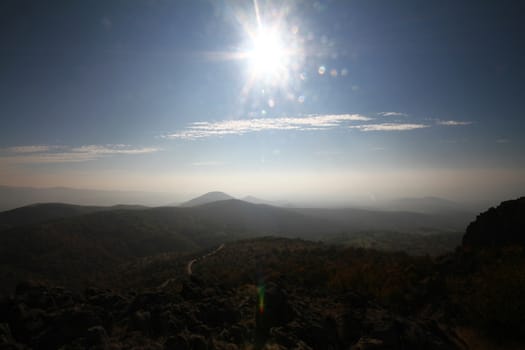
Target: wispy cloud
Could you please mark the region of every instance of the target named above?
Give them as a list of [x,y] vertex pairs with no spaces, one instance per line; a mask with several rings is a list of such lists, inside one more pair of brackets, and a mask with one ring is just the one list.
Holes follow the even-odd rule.
[[431,125],[421,124],[397,123],[382,123],[380,124],[368,124],[364,125],[350,126],[352,128],[358,129],[365,132],[372,131],[405,131],[418,129],[427,128]]
[[408,114],[400,112],[395,112],[392,111],[388,112],[382,112],[376,113],[379,115],[384,117],[399,116],[408,116]]
[[110,155],[125,154],[132,155],[137,154],[152,153],[160,150],[159,149],[150,147],[144,148],[132,148],[131,146],[122,144],[115,145],[88,145],[70,149],[74,153],[80,153],[98,155]]
[[438,120],[437,123],[438,125],[449,126],[460,126],[469,125],[473,123],[469,121],[464,121],[446,120]]
[[358,114],[340,114],[336,115],[311,115],[303,117],[262,118],[235,120],[226,120],[215,122],[195,122],[191,124],[184,130],[162,136],[168,139],[196,139],[214,136],[237,135],[241,135],[254,132],[273,130],[294,130],[298,131],[319,130],[325,130],[337,127],[346,122],[353,121],[369,121],[371,118]]
[[12,153],[30,153],[45,152],[50,151],[54,149],[62,148],[64,146],[39,145],[31,145],[27,146],[19,146],[9,147],[3,150]]
[[160,149],[151,147],[139,148],[134,148],[128,145],[118,144],[111,144],[109,145],[88,145],[77,147],[50,145],[22,146],[11,147],[5,148],[0,150],[1,154],[0,159],[12,163],[24,164],[27,163],[57,163],[80,162],[90,161],[106,157],[118,155],[133,155],[151,153],[159,151]]

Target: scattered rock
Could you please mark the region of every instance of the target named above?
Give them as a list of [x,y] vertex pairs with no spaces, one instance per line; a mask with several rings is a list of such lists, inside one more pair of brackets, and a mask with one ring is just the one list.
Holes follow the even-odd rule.
[[14,296],[0,300],[1,315],[0,324],[0,349],[21,349],[25,346],[37,349],[82,349],[132,348],[136,346],[146,349],[224,349],[235,350],[254,343],[261,349],[295,349],[299,350],[322,349],[332,350],[345,349],[410,349],[445,350],[458,348],[447,333],[442,331],[435,322],[400,317],[358,294],[324,295],[319,291],[295,290],[292,283],[280,279],[278,283],[270,282],[255,296],[253,287],[234,290],[217,287],[204,287],[188,279],[182,286],[181,294],[171,295],[158,291],[123,296],[110,290],[90,288],[81,296],[64,289],[29,283],[20,284]]

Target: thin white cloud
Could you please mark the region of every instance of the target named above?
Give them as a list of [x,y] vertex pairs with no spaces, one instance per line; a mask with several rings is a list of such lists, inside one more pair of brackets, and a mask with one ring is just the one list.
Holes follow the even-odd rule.
[[62,148],[64,146],[48,145],[30,145],[28,146],[18,146],[10,147],[3,149],[5,151],[11,153],[34,153],[45,152],[50,151],[54,149]]
[[391,112],[380,112],[377,114],[384,117],[399,116],[404,116],[402,117],[408,116],[408,114],[400,112],[395,112],[389,111]]
[[196,139],[214,136],[239,135],[255,132],[274,130],[293,130],[300,131],[325,130],[337,127],[346,122],[353,121],[369,121],[371,118],[358,114],[340,114],[336,115],[311,115],[303,117],[262,118],[234,120],[226,120],[215,122],[194,122],[184,130],[163,136],[164,138],[173,139]]
[[80,153],[98,155],[106,155],[129,154],[131,155],[136,154],[152,153],[160,150],[156,148],[132,148],[128,145],[119,144],[115,145],[88,145],[70,149],[75,153]]
[[472,122],[468,121],[464,121],[446,120],[438,120],[437,123],[438,125],[449,126],[463,126],[472,124]]
[[430,127],[430,125],[422,124],[398,123],[383,123],[379,124],[368,124],[364,125],[350,126],[352,128],[358,129],[365,132],[372,131],[405,131],[426,128]]
[[151,153],[159,151],[160,149],[151,147],[139,148],[133,148],[128,145],[117,144],[119,145],[88,145],[77,147],[47,145],[10,147],[2,150],[3,156],[0,157],[3,161],[19,164],[42,163],[58,163],[81,162],[96,160],[105,157],[120,155],[133,155]]
[[50,163],[62,163],[81,162],[90,161],[98,159],[95,155],[79,153],[41,153],[28,155],[14,156],[1,157],[1,159],[9,163],[18,164]]

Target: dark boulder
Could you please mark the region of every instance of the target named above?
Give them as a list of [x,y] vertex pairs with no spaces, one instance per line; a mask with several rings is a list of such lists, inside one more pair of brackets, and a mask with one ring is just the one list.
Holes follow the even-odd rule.
[[47,287],[41,284],[26,281],[18,284],[15,291],[15,296],[18,301],[23,303],[32,308],[48,309],[52,308],[56,306],[54,298]]
[[199,307],[198,318],[200,321],[211,326],[222,326],[226,324],[232,324],[237,322],[240,318],[240,312],[234,306],[232,303],[225,299],[211,299]]
[[146,335],[149,335],[151,332],[151,314],[149,311],[139,310],[132,315],[130,322],[130,328],[134,330],[137,330]]
[[0,295],[0,323],[3,322],[7,322],[9,319],[11,300],[10,298],[6,296]]
[[167,336],[179,332],[184,326],[183,320],[178,318],[175,313],[169,310],[159,310],[151,313],[151,331],[154,336]]
[[165,342],[164,345],[164,349],[167,350],[188,350],[190,349],[190,345],[188,340],[186,336],[182,334],[178,334],[178,335],[168,337]]
[[32,339],[34,336],[44,330],[46,321],[46,315],[44,311],[39,309],[29,309],[24,303],[20,303],[14,305],[11,311],[11,320],[10,324],[13,335],[16,339],[25,340]]
[[203,293],[202,289],[198,284],[190,282],[191,281],[185,281],[182,286],[181,295],[183,298],[187,300],[191,300],[198,299],[203,297]]
[[[133,312],[139,310],[150,310],[154,308],[162,307],[170,301],[170,299],[166,294],[160,293],[147,292],[147,293],[138,294],[133,300],[129,306],[129,310]],[[115,302],[119,302],[120,300],[113,298]]]
[[13,349],[17,348],[17,345],[11,333],[10,326],[6,323],[0,323],[0,349],[9,349],[13,348]]
[[64,345],[69,344],[80,338],[84,338],[88,336],[88,331],[90,328],[102,324],[102,319],[98,316],[102,313],[100,309],[84,305],[82,306],[77,306],[45,315],[45,328],[40,332],[32,332],[33,338],[31,344],[34,348],[45,349],[57,349]]
[[62,287],[54,287],[50,289],[50,292],[53,296],[54,301],[57,308],[64,308],[71,307],[78,303],[82,302],[82,297],[78,294],[72,292]]
[[190,344],[192,349],[195,350],[207,350],[208,348],[208,342],[207,342],[205,337],[201,335],[196,334],[192,334],[189,339]]
[[[86,298],[89,303],[106,309],[114,309],[121,310],[128,306],[126,299],[110,290],[102,290],[91,288],[86,291]],[[136,307],[134,310],[140,309],[140,307]]]
[[368,337],[361,337],[356,344],[355,344],[349,349],[354,350],[373,350],[388,349],[392,349],[391,347],[387,347],[381,339],[372,338]]
[[109,343],[109,338],[106,331],[104,327],[100,326],[96,326],[89,328],[87,331],[87,343],[90,347],[94,347],[98,349],[103,349],[107,347]]

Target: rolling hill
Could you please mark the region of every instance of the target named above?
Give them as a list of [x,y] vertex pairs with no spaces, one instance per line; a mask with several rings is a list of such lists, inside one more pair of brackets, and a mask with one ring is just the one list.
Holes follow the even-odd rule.
[[[11,286],[15,279],[23,276],[74,282],[77,286],[90,279],[104,278],[120,264],[139,258],[165,253],[189,253],[234,240],[268,236],[296,238],[393,250],[402,250],[408,247],[417,253],[425,253],[425,246],[432,246],[433,233],[451,228],[443,218],[425,214],[372,211],[353,209],[299,209],[281,208],[260,204],[254,204],[234,199],[229,199],[188,207],[167,207],[147,208],[131,206],[105,207],[86,207],[62,204],[44,204],[25,207],[6,212],[0,213],[0,284]],[[439,238],[439,252],[453,249],[460,238],[459,233],[457,238]],[[218,198],[223,194],[214,194],[204,198]],[[421,240],[421,232],[430,237]]]
[[476,215],[466,212],[430,213],[426,213],[403,211],[397,211],[375,210],[351,208],[292,208],[291,210],[308,216],[326,220],[339,224],[347,231],[353,232],[366,230],[406,231],[410,232],[421,233],[436,231],[463,231],[468,224]]
[[100,211],[104,211],[122,209],[143,209],[148,208],[143,206],[123,205],[117,205],[109,207],[99,206],[85,206],[61,203],[43,203],[39,204],[34,204],[1,212],[0,213],[0,230],[18,226],[28,225],[46,222],[70,217],[83,215]]
[[[24,278],[33,278],[64,282],[77,287],[86,284],[88,280],[107,278],[119,264],[138,258],[169,252],[192,252],[235,239],[265,235],[281,235],[298,236],[312,231],[308,219],[299,214],[286,212],[277,208],[251,204],[236,200],[229,200],[195,207],[162,207],[146,209],[118,209],[59,205],[43,205],[21,208],[14,212],[4,213],[4,228],[0,233],[0,284],[3,289],[12,288],[15,281]],[[23,214],[31,214],[35,218],[22,222]],[[319,232],[323,226],[319,223],[316,227]]]

